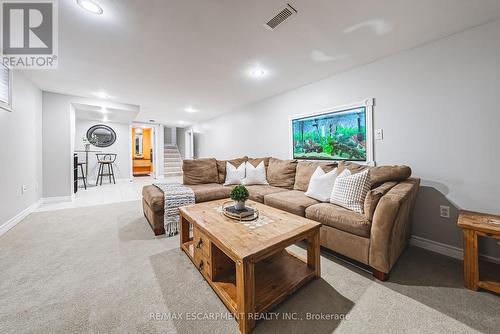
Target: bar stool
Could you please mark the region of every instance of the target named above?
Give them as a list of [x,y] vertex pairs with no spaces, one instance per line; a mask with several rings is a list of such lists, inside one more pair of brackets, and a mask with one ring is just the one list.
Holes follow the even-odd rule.
[[83,180],[83,182],[85,190],[87,190],[86,182],[87,176],[86,178],[85,172],[83,166],[87,164],[84,162],[77,162],[77,167],[79,167],[81,171],[82,175],[83,176],[78,176],[78,169],[77,172],[77,180]]
[[[115,179],[114,173],[113,164],[116,160],[117,154],[98,154],[100,153],[96,154],[96,155],[99,166],[98,174],[96,184],[97,186],[99,183],[99,177],[100,179],[100,185],[102,185],[102,180],[103,176],[108,176],[109,178],[109,183],[111,183],[111,178],[113,179],[113,183],[116,184]],[[107,173],[104,172],[104,167],[107,166]]]

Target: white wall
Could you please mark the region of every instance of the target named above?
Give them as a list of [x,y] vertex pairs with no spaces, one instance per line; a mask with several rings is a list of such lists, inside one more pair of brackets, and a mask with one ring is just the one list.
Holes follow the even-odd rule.
[[164,144],[169,145],[177,145],[177,129],[174,127],[169,127],[165,126],[164,129]]
[[[375,97],[374,122],[375,128],[384,128],[384,141],[375,141],[375,159],[378,164],[407,164],[412,167],[414,175],[422,178],[423,186],[419,194],[414,218],[413,233],[418,236],[461,248],[461,232],[456,226],[457,208],[500,213],[499,143],[500,109],[497,98],[500,85],[500,19],[493,22],[421,47],[404,52],[277,96],[243,109],[197,125],[192,128],[197,134],[196,157],[230,158],[242,155],[288,157],[288,116],[350,103],[371,97]],[[491,241],[480,245],[484,253],[500,257],[499,247]],[[439,204],[452,205],[452,219],[439,218]]]
[[73,105],[77,103],[81,104],[98,105],[109,108],[138,111],[139,107],[126,104],[117,103],[109,101],[47,92],[43,92],[43,182],[45,186],[43,189],[43,198],[70,199],[73,193],[73,161],[72,157],[77,137],[75,131],[75,111]]
[[74,142],[72,139],[72,133],[74,114],[74,110],[71,105],[71,98],[70,96],[47,92],[43,92],[43,181],[44,185],[43,192],[43,198],[63,197],[70,198],[72,194],[72,175],[70,174],[72,169],[72,146]]
[[[75,130],[75,150],[84,150],[83,138],[86,138],[86,134],[89,128],[95,125],[104,124],[112,128],[116,134],[116,140],[114,144],[109,147],[103,148],[99,148],[91,145],[91,151],[100,151],[103,153],[112,153],[117,154],[116,162],[113,167],[115,175],[115,179],[130,179],[131,157],[131,142],[130,125],[123,123],[116,123],[108,122],[106,123],[80,119],[76,119]],[[97,179],[98,165],[95,153],[89,153],[89,168],[88,180],[93,182]],[[78,153],[79,161],[84,162],[85,160],[85,153]],[[102,181],[108,183],[109,180],[106,178]],[[104,172],[107,173],[107,168]]]
[[[9,112],[0,109],[0,200],[0,229],[12,218],[35,203],[41,198],[42,188],[42,91],[36,86],[21,72],[13,71],[13,111]],[[22,185],[27,185],[27,190],[23,195],[21,191]]]
[[176,131],[176,140],[178,148],[179,151],[182,159],[184,159],[186,158],[185,151],[185,130],[187,129],[181,128],[177,128]]

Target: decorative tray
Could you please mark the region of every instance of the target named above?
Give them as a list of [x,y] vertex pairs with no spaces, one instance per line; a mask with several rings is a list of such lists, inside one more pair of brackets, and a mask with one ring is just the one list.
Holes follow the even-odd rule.
[[254,212],[250,213],[247,211],[240,214],[234,212],[234,203],[233,201],[229,201],[222,204],[221,211],[225,216],[231,219],[241,221],[251,221],[256,220],[259,216],[259,211],[247,205],[246,207]]

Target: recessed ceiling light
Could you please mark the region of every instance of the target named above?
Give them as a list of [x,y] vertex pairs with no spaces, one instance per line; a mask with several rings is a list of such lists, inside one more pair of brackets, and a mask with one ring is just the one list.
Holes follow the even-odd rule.
[[89,0],[77,0],[77,4],[82,8],[89,12],[94,14],[99,15],[103,14],[103,10],[95,1]]
[[105,115],[102,120],[104,122],[108,122],[108,119]]
[[179,124],[183,125],[186,124],[183,120],[179,120],[178,123]]
[[257,67],[252,69],[248,72],[251,77],[256,79],[260,79],[266,76],[267,73],[266,72],[263,68]]
[[106,93],[101,91],[101,92],[92,93],[99,98],[104,99],[108,99],[112,97],[110,95]]
[[198,112],[198,110],[193,108],[194,107],[188,106],[190,107],[184,108],[184,112],[185,111],[189,113],[194,113]]
[[100,109],[101,113],[102,113],[106,114],[108,110],[107,109],[106,107],[101,107],[101,111]]

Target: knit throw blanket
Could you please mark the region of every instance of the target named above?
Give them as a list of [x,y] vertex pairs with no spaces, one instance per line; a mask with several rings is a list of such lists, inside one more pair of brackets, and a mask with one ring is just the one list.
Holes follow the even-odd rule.
[[160,189],[164,194],[164,226],[166,235],[169,237],[173,236],[179,233],[179,223],[180,219],[178,207],[196,203],[195,202],[195,198],[193,190],[181,184],[175,183],[154,183],[153,185]]

